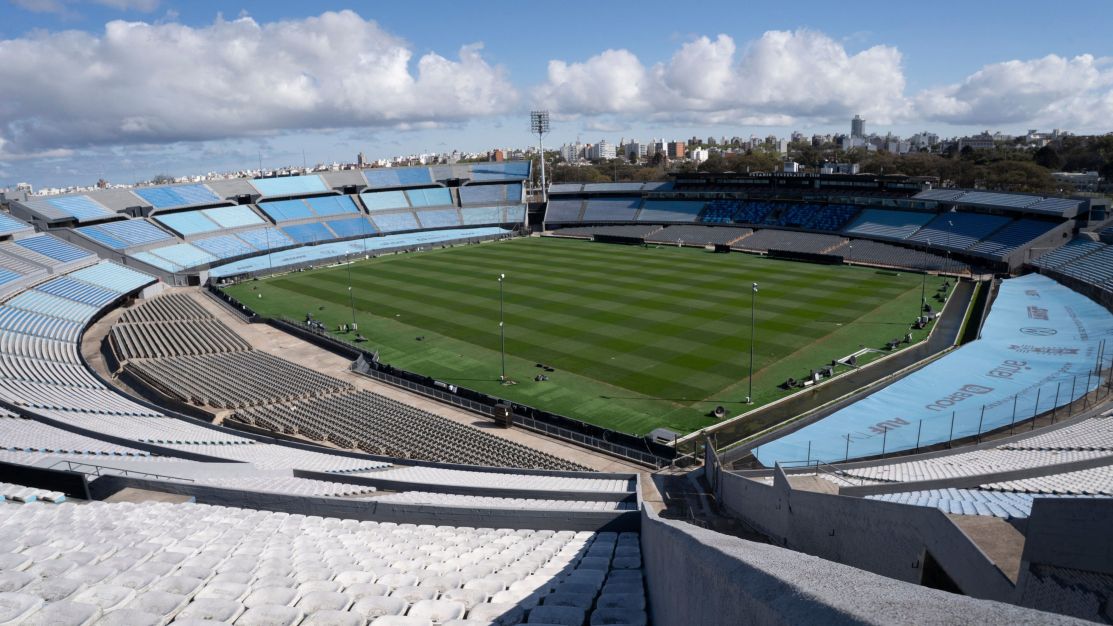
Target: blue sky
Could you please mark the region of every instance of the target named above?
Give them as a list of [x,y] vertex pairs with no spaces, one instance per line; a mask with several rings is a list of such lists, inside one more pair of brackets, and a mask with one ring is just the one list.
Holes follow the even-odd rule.
[[88,184],[100,177],[127,183],[161,173],[178,174],[302,162],[351,160],[359,149],[373,157],[456,148],[474,150],[527,144],[525,112],[535,105],[554,110],[553,144],[569,140],[737,135],[846,131],[850,115],[863,113],[872,131],[908,134],[925,128],[948,136],[986,129],[1009,132],[1055,127],[1081,132],[1108,132],[1113,113],[1113,54],[1105,28],[1113,21],[1113,3],[1094,0],[1063,5],[1043,2],[822,2],[772,3],[702,2],[683,9],[675,2],[568,2],[547,5],[539,16],[530,2],[325,3],[247,2],[237,4],[167,0],[0,0],[0,68],[0,85],[19,85],[0,102],[0,187],[23,180],[40,185]]

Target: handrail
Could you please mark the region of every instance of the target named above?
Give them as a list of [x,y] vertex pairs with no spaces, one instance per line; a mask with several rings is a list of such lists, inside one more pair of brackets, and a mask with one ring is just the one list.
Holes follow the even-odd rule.
[[[166,475],[161,474],[94,464],[67,460],[60,460],[49,467],[48,469],[53,469],[61,465],[65,465],[66,469],[88,475],[92,475],[99,477],[110,474],[102,473],[102,470],[110,470],[121,473],[116,475],[144,477],[159,479],[168,479],[189,482],[197,482],[191,478]],[[86,471],[79,468],[93,468],[95,471]]]

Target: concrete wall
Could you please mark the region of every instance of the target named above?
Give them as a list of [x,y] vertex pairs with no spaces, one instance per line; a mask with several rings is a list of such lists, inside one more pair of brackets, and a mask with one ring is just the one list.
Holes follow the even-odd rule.
[[726,513],[738,517],[771,538],[777,545],[842,563],[900,580],[918,584],[922,580],[925,557],[928,552],[965,594],[972,596],[1005,601],[1012,597],[1014,585],[966,535],[939,510],[893,503],[792,489],[782,471],[777,473],[772,487],[728,472],[720,472],[718,500]]
[[648,510],[642,517],[642,549],[651,617],[657,626],[704,624],[938,624],[1079,624],[1084,622],[992,601],[978,600],[897,581],[851,567],[769,545],[751,542],[672,520],[663,520]]
[[111,475],[100,477],[89,483],[92,498],[103,499],[127,487],[192,496],[198,503],[346,519],[468,527],[637,532],[640,524],[640,513],[636,511],[579,511],[491,509],[390,503],[339,498],[309,497],[238,490],[185,482],[169,482]]

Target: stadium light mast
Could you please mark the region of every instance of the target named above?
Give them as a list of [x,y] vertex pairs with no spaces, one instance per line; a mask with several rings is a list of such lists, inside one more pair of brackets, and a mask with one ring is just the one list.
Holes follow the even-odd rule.
[[756,296],[758,292],[758,283],[752,283],[751,304],[751,322],[750,345],[750,357],[748,391],[747,404],[753,404],[752,388],[754,361],[754,351]]
[[550,113],[546,110],[537,110],[531,111],[530,118],[530,124],[531,132],[538,135],[539,140],[540,162],[541,169],[540,174],[541,198],[543,203],[547,201],[545,159],[543,143],[543,135],[550,132]]
[[498,278],[500,301],[500,319],[499,324],[500,336],[501,370],[500,381],[505,384],[507,381],[505,356],[505,334],[503,285],[506,277],[504,273],[500,273]]

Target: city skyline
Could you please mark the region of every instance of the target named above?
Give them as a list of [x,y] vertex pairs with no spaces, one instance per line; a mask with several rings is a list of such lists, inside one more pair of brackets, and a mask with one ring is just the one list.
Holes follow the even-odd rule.
[[[397,155],[529,146],[526,111],[537,105],[553,111],[553,130],[545,145],[623,137],[654,138],[849,133],[849,120],[857,113],[867,120],[867,133],[909,135],[926,130],[945,136],[1060,128],[1080,134],[1109,132],[1106,120],[1113,119],[1113,70],[1100,19],[1075,21],[1069,34],[1053,27],[1064,18],[1042,4],[996,16],[991,8],[944,3],[927,16],[873,2],[847,9],[816,4],[789,14],[766,8],[716,6],[714,26],[698,15],[671,16],[667,32],[654,26],[667,7],[573,4],[546,19],[550,36],[537,36],[521,6],[497,3],[471,8],[467,21],[435,20],[402,6],[323,6],[311,13],[290,2],[228,7],[204,2],[183,6],[167,0],[14,0],[0,8],[0,83],[7,86],[0,114],[0,188],[24,181],[40,186],[140,181],[161,173],[172,175],[298,165],[350,160],[360,150],[373,159]],[[1090,15],[1113,14],[1108,6],[1092,2]],[[435,2],[426,8],[448,12],[453,5]],[[616,15],[627,15],[627,25],[616,30]]]

